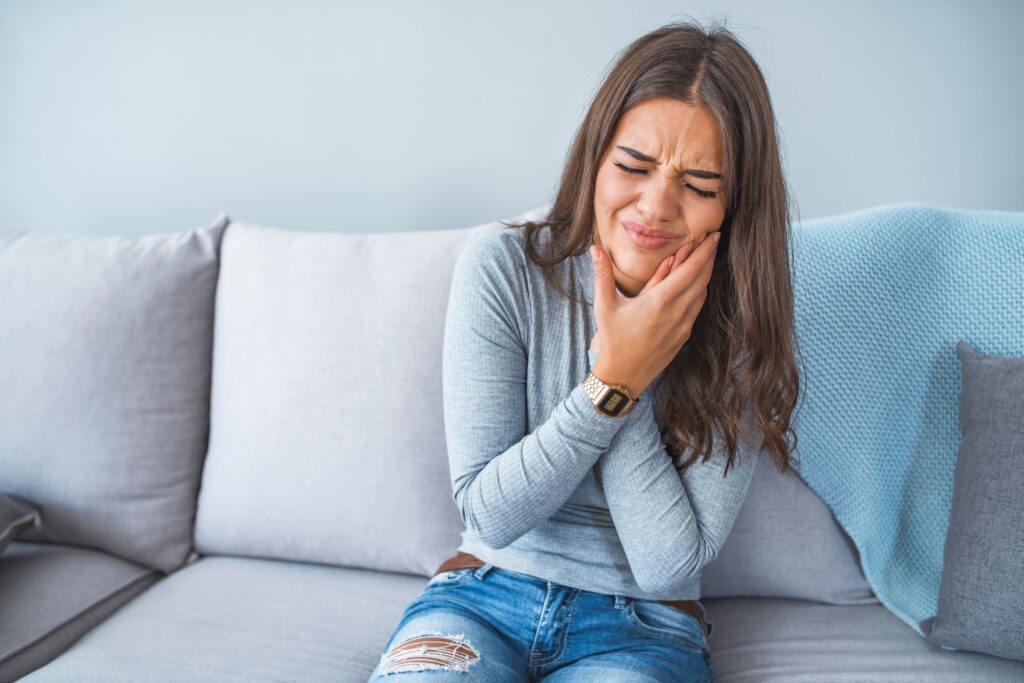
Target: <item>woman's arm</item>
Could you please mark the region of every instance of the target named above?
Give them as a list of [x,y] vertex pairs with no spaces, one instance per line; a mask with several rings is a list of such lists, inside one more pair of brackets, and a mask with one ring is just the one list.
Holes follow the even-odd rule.
[[676,469],[664,444],[655,418],[653,394],[646,391],[634,411],[640,415],[616,434],[607,452],[596,462],[595,473],[603,488],[612,519],[638,586],[652,593],[672,593],[676,586],[686,583],[717,555],[732,527],[752,479],[759,452],[740,447],[735,466],[723,477],[727,454],[722,437],[717,437],[709,461],[697,460],[681,472]]
[[519,262],[506,240],[519,238],[495,233],[473,238],[456,260],[446,316],[443,349],[443,400],[445,429],[454,498],[463,520],[490,548],[504,547],[553,514],[563,505],[632,414],[616,419],[597,411],[582,385],[578,383],[544,423],[527,435],[527,355],[528,295]]

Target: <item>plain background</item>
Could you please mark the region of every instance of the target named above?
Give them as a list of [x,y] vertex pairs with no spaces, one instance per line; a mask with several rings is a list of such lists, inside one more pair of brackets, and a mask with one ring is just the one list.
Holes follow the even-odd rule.
[[1024,134],[1024,58],[1019,50],[1024,4],[1015,0],[810,2],[528,1],[228,1],[0,0],[0,230],[126,234],[173,231],[206,225],[222,210],[234,218],[292,230],[376,232],[459,228],[510,216],[552,200],[569,143],[598,85],[621,50],[641,35],[675,19],[725,24],[747,46],[763,69],[772,93],[797,221],[909,200],[957,208],[1024,210]]

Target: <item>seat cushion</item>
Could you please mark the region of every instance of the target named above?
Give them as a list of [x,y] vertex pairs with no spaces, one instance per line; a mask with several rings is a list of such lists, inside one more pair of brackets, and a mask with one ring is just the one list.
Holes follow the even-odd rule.
[[[406,606],[420,593],[428,580],[420,576],[250,558],[208,556],[167,577],[103,622],[56,660],[22,680],[26,683],[102,680],[106,683],[207,681],[248,683],[252,681],[361,682],[368,679]],[[765,598],[733,598],[704,600],[715,629],[710,642],[719,683],[739,682],[903,681],[995,682],[1024,680],[1024,664],[980,654],[944,651],[928,644],[880,605],[826,605],[807,601]]]
[[710,640],[716,683],[904,683],[908,681],[952,683],[1018,683],[1024,680],[1024,663],[978,653],[945,650],[929,643],[882,605],[830,605],[801,600],[770,598],[722,598],[702,600],[715,629]]
[[407,604],[417,596],[429,580],[422,576],[376,572],[323,565],[237,557],[206,557],[172,574],[90,632],[62,656],[24,679],[24,683],[83,681],[146,683],[289,681],[318,682],[365,681],[370,676]]
[[0,560],[0,681],[12,681],[52,660],[95,625],[162,577],[159,572],[93,549],[57,544],[14,541],[5,550]]

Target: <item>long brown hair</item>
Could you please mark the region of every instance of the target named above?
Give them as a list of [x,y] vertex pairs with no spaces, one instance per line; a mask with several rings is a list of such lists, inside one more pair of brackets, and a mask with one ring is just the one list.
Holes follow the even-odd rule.
[[[723,433],[728,455],[725,474],[736,458],[738,432],[747,440],[759,429],[765,447],[782,473],[788,471],[797,440],[790,423],[799,392],[789,254],[789,192],[782,169],[775,119],[766,82],[753,57],[729,30],[718,25],[707,31],[695,23],[668,23],[634,41],[623,52],[600,87],[570,147],[555,200],[545,220],[502,224],[510,228],[521,228],[526,252],[555,289],[578,304],[581,302],[561,287],[552,270],[557,264],[588,249],[593,240],[595,183],[599,164],[623,114],[637,103],[654,98],[670,98],[711,111],[719,125],[723,148],[722,190],[727,203],[716,260],[704,305],[685,344],[665,369],[655,395],[662,435],[677,468],[684,469],[701,457],[711,459],[715,431]],[[551,229],[545,255],[533,245],[538,231]]]

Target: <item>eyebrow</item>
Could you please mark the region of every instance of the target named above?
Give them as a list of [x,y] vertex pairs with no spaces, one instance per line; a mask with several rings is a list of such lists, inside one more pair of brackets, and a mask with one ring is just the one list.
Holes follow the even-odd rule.
[[[639,151],[619,144],[617,147],[640,161],[649,162],[656,162],[655,158]],[[701,169],[684,169],[681,174],[689,174],[706,179],[720,179],[721,175],[713,172]]]

